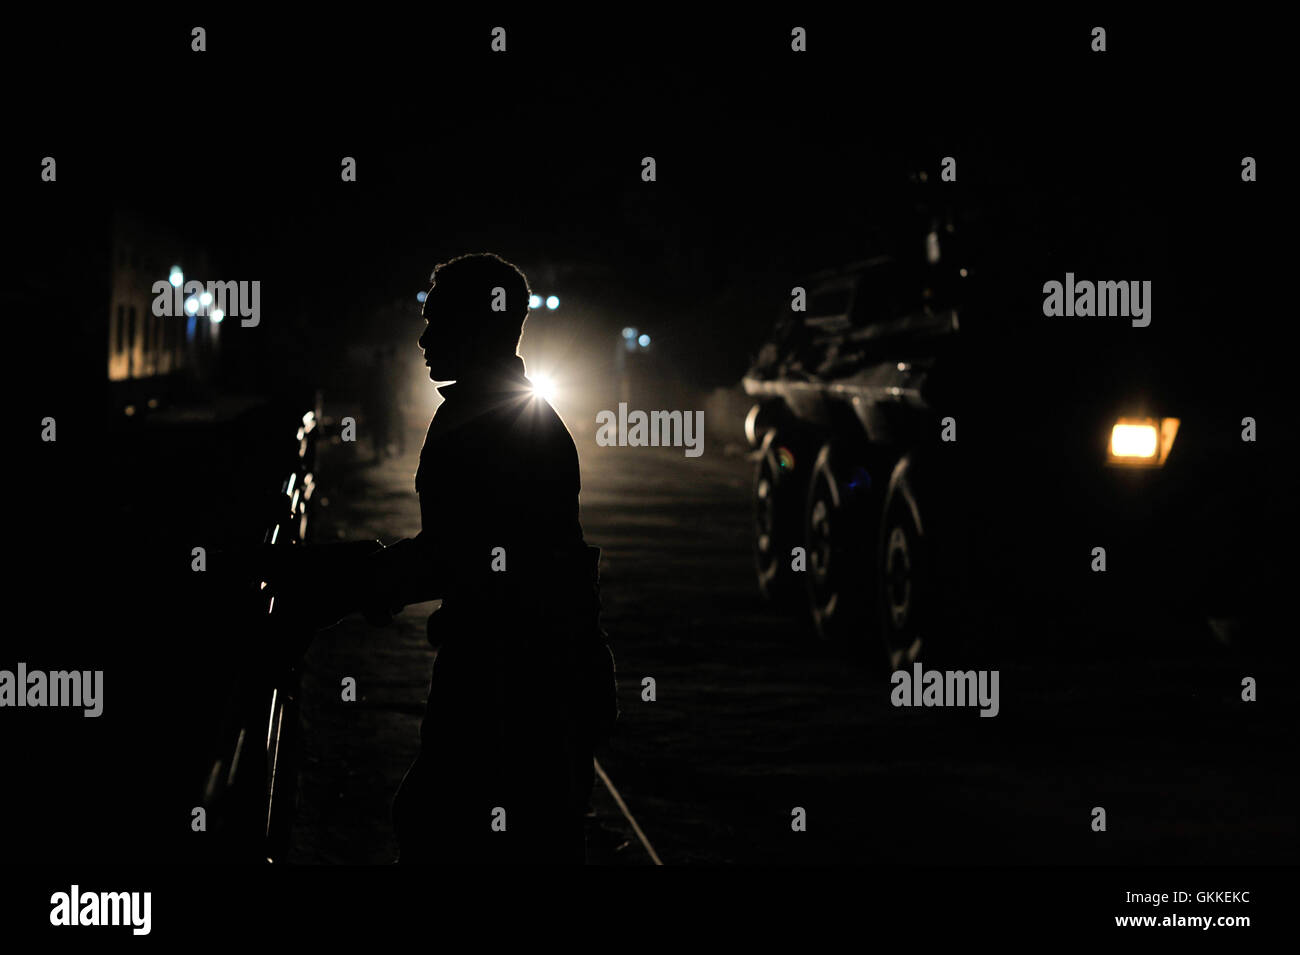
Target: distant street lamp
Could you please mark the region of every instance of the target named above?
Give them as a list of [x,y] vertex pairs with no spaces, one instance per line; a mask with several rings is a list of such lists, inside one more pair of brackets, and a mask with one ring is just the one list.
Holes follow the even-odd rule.
[[648,334],[640,333],[633,327],[624,327],[621,332],[621,337],[617,342],[615,348],[615,374],[619,384],[620,401],[630,401],[630,383],[628,371],[628,354],[648,349],[652,340]]

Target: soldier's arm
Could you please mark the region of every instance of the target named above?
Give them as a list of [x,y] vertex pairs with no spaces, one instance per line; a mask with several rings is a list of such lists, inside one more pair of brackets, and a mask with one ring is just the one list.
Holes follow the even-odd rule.
[[362,566],[363,587],[368,607],[394,612],[407,605],[438,599],[444,596],[450,581],[450,567],[434,550],[431,540],[422,532],[415,538],[404,538],[367,557]]

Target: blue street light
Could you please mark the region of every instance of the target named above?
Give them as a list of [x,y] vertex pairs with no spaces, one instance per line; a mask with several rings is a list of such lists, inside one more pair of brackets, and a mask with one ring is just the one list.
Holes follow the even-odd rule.
[[643,348],[648,348],[651,342],[651,337],[647,334],[641,334],[638,339],[638,344]]
[[623,338],[631,340],[636,338],[637,332],[635,328],[625,327],[622,331]]
[[417,302],[422,303],[426,302],[427,295],[427,291],[421,290],[416,294]]
[[559,304],[558,296],[552,295],[546,299],[546,307],[550,310],[554,310],[558,308]]
[[541,307],[542,303],[542,297],[536,294],[531,294],[529,301],[529,309],[537,309]]
[[179,265],[174,265],[171,269],[169,275],[169,282],[174,287],[180,287],[184,281],[184,274]]

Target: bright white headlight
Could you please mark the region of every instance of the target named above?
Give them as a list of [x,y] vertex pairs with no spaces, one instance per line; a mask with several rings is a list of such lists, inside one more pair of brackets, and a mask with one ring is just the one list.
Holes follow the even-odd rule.
[[544,374],[535,374],[530,376],[533,394],[548,401],[554,401],[558,390],[556,382],[550,375]]

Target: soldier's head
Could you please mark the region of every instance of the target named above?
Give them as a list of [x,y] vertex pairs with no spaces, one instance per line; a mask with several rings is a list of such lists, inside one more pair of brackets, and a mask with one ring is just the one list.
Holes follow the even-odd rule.
[[529,306],[530,293],[526,278],[519,269],[494,254],[481,253],[459,256],[434,268],[422,313],[428,323],[417,344],[424,350],[430,378],[436,381],[451,381],[500,366],[515,356]]

